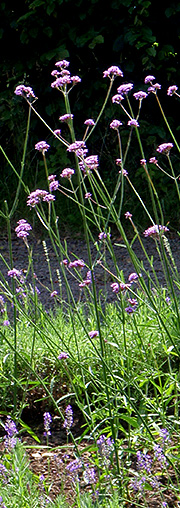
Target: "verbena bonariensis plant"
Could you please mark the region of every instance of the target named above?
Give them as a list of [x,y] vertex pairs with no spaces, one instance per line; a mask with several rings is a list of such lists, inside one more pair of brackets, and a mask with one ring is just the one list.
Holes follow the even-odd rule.
[[[111,196],[99,171],[99,159],[97,154],[88,154],[87,143],[103,113],[115,80],[123,79],[123,72],[115,65],[104,71],[103,78],[109,80],[109,88],[97,119],[88,118],[84,122],[85,127],[80,140],[76,139],[72,112],[70,107],[69,92],[82,80],[77,76],[70,76],[69,62],[63,60],[56,63],[52,76],[56,79],[50,86],[64,95],[65,113],[58,118],[67,129],[66,139],[60,129],[52,130],[41,117],[35,107],[36,96],[32,88],[20,84],[14,92],[25,99],[29,108],[28,121],[20,175],[9,161],[19,180],[14,203],[10,212],[5,202],[5,212],[1,212],[1,217],[7,220],[9,242],[10,264],[0,255],[7,268],[7,279],[1,273],[1,303],[4,326],[10,323],[5,311],[4,295],[13,305],[13,343],[8,333],[8,326],[1,336],[13,353],[14,364],[12,376],[13,381],[14,411],[17,416],[22,413],[31,376],[42,386],[51,404],[64,421],[64,426],[67,430],[67,414],[62,411],[62,403],[66,396],[56,399],[51,388],[35,367],[36,348],[39,338],[56,365],[60,366],[72,389],[72,396],[83,413],[86,426],[83,435],[97,443],[104,451],[104,474],[99,476],[99,491],[104,490],[108,471],[108,487],[118,489],[122,504],[127,498],[146,503],[146,492],[156,489],[162,506],[166,504],[166,491],[155,474],[157,461],[168,479],[168,485],[178,500],[178,480],[174,450],[178,432],[178,412],[179,308],[177,290],[180,286],[178,270],[167,235],[169,230],[165,224],[160,200],[151,175],[151,165],[167,175],[174,186],[180,199],[179,183],[172,164],[171,151],[180,149],[162,108],[158,95],[161,85],[155,82],[155,76],[146,76],[142,90],[135,92],[131,100],[133,83],[119,84],[116,94],[112,96],[112,103],[118,105],[122,117],[111,121],[110,128],[117,138],[118,156],[116,160],[117,179]],[[11,239],[11,220],[17,205],[20,189],[22,185],[27,195],[27,206],[34,211],[48,234],[57,259],[57,274],[61,285],[62,278],[66,288],[65,302],[55,288],[51,267],[51,262],[45,241],[44,249],[48,267],[51,287],[47,289],[56,302],[56,311],[60,307],[63,324],[60,331],[56,324],[57,317],[48,315],[39,300],[37,286],[38,275],[34,274],[32,249],[29,243],[31,225],[24,219],[20,219],[15,230],[18,238],[23,238],[29,257],[27,273],[14,267]],[[47,156],[50,145],[45,141],[38,141],[34,147],[42,155],[47,182],[46,189],[29,190],[23,179],[23,172],[27,147],[31,112],[35,114],[68,153],[72,166],[61,170],[60,179],[54,174],[49,174]],[[87,251],[87,261],[68,253],[68,246],[61,236],[55,205],[59,192],[64,194],[77,205],[82,218]],[[160,161],[153,155],[147,163],[140,135],[140,115],[143,101],[148,99],[149,94],[153,94],[165,121],[171,141],[165,141],[156,148]],[[150,211],[128,174],[126,163],[131,153],[131,140],[136,136],[140,159],[147,181],[152,205]],[[134,222],[132,210],[125,212],[125,219],[131,223],[133,236],[132,241],[128,241],[122,209],[127,184],[131,188],[148,219],[148,227],[142,235]],[[135,269],[125,281],[116,256],[111,234],[113,224],[120,233],[123,244],[118,246],[126,248]],[[96,281],[96,272],[99,268],[111,278],[111,291],[115,299],[113,305],[106,303],[106,285],[104,298],[99,296]],[[19,346],[19,320],[26,320],[33,331],[29,353],[25,356]],[[165,288],[161,285],[156,267],[145,246],[143,237],[154,242],[164,274]],[[157,438],[166,426],[172,435],[172,445],[164,450]],[[125,473],[135,451],[140,446],[137,457],[138,465],[134,478],[130,479]],[[25,384],[18,380],[19,363],[23,362],[28,373]],[[137,255],[134,245],[136,239],[145,258],[147,269]],[[126,124],[129,130],[127,142],[124,146],[120,128]],[[79,299],[75,297],[69,275],[74,277],[79,289]],[[178,95],[176,85],[168,87],[167,96]],[[69,425],[67,435],[72,438],[78,454],[78,440],[74,438]],[[66,324],[71,332],[71,342],[62,331]],[[17,398],[18,388],[24,389],[21,404]],[[170,470],[173,466],[175,473],[175,485],[170,480]],[[111,258],[111,266],[107,263],[106,251]],[[92,243],[96,248],[96,256],[92,255]],[[110,439],[111,451],[108,456],[108,439]],[[31,287],[28,278],[31,271],[32,277]],[[97,457],[96,464],[98,470],[99,461]],[[150,454],[145,451],[148,445]]]

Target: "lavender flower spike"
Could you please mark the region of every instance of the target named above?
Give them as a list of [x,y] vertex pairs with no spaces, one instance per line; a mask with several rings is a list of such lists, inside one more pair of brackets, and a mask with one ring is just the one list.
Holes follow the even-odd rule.
[[5,423],[5,427],[6,435],[4,439],[4,444],[7,449],[11,449],[15,447],[17,441],[16,437],[15,437],[18,432],[16,426],[14,422],[9,415],[8,415]]
[[73,424],[73,411],[71,405],[68,405],[65,410],[65,418],[63,426],[66,430],[67,434],[68,433]]
[[44,432],[44,436],[50,436],[51,434],[50,427],[52,420],[52,418],[49,412],[45,412],[43,416],[44,416],[44,427],[45,431]]

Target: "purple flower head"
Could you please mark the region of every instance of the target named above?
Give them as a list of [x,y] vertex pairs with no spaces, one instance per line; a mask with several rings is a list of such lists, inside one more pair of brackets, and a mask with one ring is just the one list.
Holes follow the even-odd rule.
[[37,190],[32,192],[28,197],[27,202],[27,206],[34,207],[40,203],[42,199],[43,202],[50,202],[55,200],[55,196],[54,196],[46,191],[45,190],[37,189]]
[[3,326],[9,326],[10,325],[10,321],[8,320],[4,320],[3,322]]
[[163,444],[167,441],[169,440],[169,433],[167,429],[166,428],[162,428],[161,430],[160,428],[159,434],[163,441]]
[[127,125],[130,126],[139,127],[139,125],[137,121],[138,120],[132,119],[128,121]]
[[55,290],[51,292],[50,296],[51,298],[55,298],[58,294],[59,293]]
[[89,465],[87,465],[84,470],[83,473],[83,478],[86,485],[91,485],[96,483],[96,476],[95,469],[93,467],[89,467]]
[[128,211],[124,214],[126,219],[127,219],[130,218],[128,219],[132,218],[132,214]]
[[63,425],[63,426],[66,430],[67,434],[68,433],[73,424],[73,411],[71,405],[68,405],[65,410],[65,419]]
[[140,451],[138,451],[137,454],[137,466],[138,470],[142,470],[140,469],[147,471],[147,473],[151,474],[152,461],[151,457],[147,453],[143,453]]
[[98,236],[98,237],[100,241],[105,239],[109,237],[110,239],[111,234],[103,232],[100,232]]
[[58,189],[59,185],[59,184],[58,180],[52,180],[49,184],[49,188],[50,192],[56,191]]
[[99,439],[97,441],[98,451],[101,456],[103,459],[105,464],[108,464],[109,462],[109,458],[114,448],[113,442],[110,438],[106,438],[106,436],[105,435],[101,435]]
[[147,163],[146,159],[141,159],[140,162],[141,165],[146,165],[146,161]]
[[20,86],[17,86],[14,92],[16,95],[23,96],[27,98],[33,97],[31,98],[36,98],[36,97],[31,87],[27,87],[23,85],[18,85]]
[[0,496],[0,508],[6,508],[5,504],[4,504],[2,496]]
[[129,298],[128,301],[132,307],[134,307],[138,305],[138,303],[137,299],[133,298]]
[[69,145],[67,149],[67,151],[72,152],[77,152],[77,150],[81,149],[85,149],[86,147],[85,142],[83,141],[75,141],[75,142]]
[[76,75],[77,76],[72,76],[71,79],[71,81],[73,84],[74,85],[81,82],[81,78],[80,77]]
[[51,434],[50,427],[52,420],[52,418],[49,412],[45,412],[43,416],[44,418],[44,427],[45,431],[44,432],[44,436],[50,436]]
[[165,300],[168,305],[170,305],[171,301],[170,297],[166,297]]
[[90,118],[90,119],[85,120],[84,124],[88,126],[94,126],[95,124],[94,120]]
[[54,133],[56,136],[60,136],[61,134],[61,130],[60,129],[56,129],[55,131],[54,129]]
[[109,77],[110,79],[117,76],[123,77],[123,73],[119,67],[115,66],[112,66],[110,67],[106,70],[103,72],[103,78],[105,77]]
[[20,219],[17,223],[18,225],[15,229],[16,235],[17,233],[17,237],[21,238],[25,238],[29,235],[29,231],[33,229],[32,228],[30,224],[25,220],[24,219]]
[[10,270],[9,270],[7,274],[8,274],[9,277],[13,278],[17,277],[17,278],[21,277],[22,273],[22,271],[20,270],[18,270],[14,268]]
[[114,120],[110,123],[110,128],[115,129],[113,130],[118,130],[118,129],[122,124],[122,122],[116,119]]
[[139,275],[135,272],[133,273],[131,273],[128,278],[129,282],[131,283],[138,279],[139,277]]
[[59,360],[66,359],[70,358],[69,357],[69,355],[65,352],[61,352],[59,356],[58,357]]
[[122,95],[125,94],[125,95],[129,93],[128,92],[132,90],[134,85],[131,83],[127,83],[129,84],[123,84],[119,87],[117,89],[118,94]]
[[73,119],[74,115],[72,114],[65,114],[61,116],[60,115],[59,120],[62,122],[68,122],[68,121]]
[[123,282],[121,282],[119,286],[121,291],[122,291],[122,292],[127,290],[130,289],[131,285],[132,284],[127,284]]
[[176,92],[178,89],[179,88],[175,85],[173,85],[169,87],[167,91],[167,95],[170,96],[172,96],[175,92],[176,94]]
[[156,78],[152,75],[147,75],[144,80],[144,82],[145,84],[150,83]]
[[145,237],[149,237],[150,236],[158,238],[160,233],[164,234],[166,232],[170,230],[165,226],[157,225],[153,225],[155,226],[150,227],[146,230],[145,230],[143,234],[144,234]]
[[111,286],[113,292],[117,294],[119,291],[120,290],[119,285],[118,283],[112,283]]
[[52,84],[51,82],[51,87],[54,88],[58,88],[56,89],[63,88],[66,86],[66,85],[71,83],[71,79],[69,75],[64,75],[66,76],[57,77],[57,78]]
[[91,339],[95,338],[95,337],[99,336],[99,331],[95,330],[93,330],[88,333],[88,334]]
[[62,68],[60,69],[65,69],[69,66],[70,62],[66,60],[62,60],[55,63],[56,66]]
[[15,447],[17,441],[16,437],[15,437],[18,432],[16,426],[14,422],[9,415],[8,415],[5,423],[5,427],[6,435],[4,439],[4,444],[6,448],[11,448],[11,449]]
[[127,306],[125,309],[125,313],[126,312],[129,314],[133,313],[135,309],[131,306]]
[[75,172],[73,169],[69,168],[65,168],[60,175],[62,178],[66,178],[71,179],[71,177]]
[[157,149],[156,150],[157,152],[162,153],[166,155],[169,155],[171,148],[173,148],[173,144],[171,143],[164,143],[160,145],[159,145]]
[[60,71],[59,71],[56,69],[52,71],[51,74],[54,78],[54,76],[57,77],[61,74]]
[[87,192],[84,197],[86,198],[84,199],[90,199],[92,196],[93,195],[89,192]]
[[115,94],[112,98],[112,103],[120,104],[123,99],[124,99],[123,95],[119,94]]
[[88,169],[93,170],[93,169],[97,169],[99,165],[98,159],[98,155],[91,155],[93,156],[89,156],[84,159],[84,162],[87,167],[88,165]]
[[152,86],[147,89],[148,93],[152,93],[156,94],[157,90],[161,89],[161,85],[158,83],[154,83],[156,84],[152,84]]
[[156,165],[158,163],[158,159],[157,161],[156,157],[153,157],[149,159],[149,163],[152,163]]
[[128,172],[124,169],[122,169],[122,171],[120,169],[119,174],[123,173],[121,174],[124,174],[122,175],[126,177],[127,175],[128,177]]
[[154,444],[154,454],[156,459],[157,457],[158,462],[159,462],[162,469],[164,468],[167,463],[167,460],[163,452],[163,449],[158,444]]
[[35,145],[35,149],[42,152],[43,154],[50,148],[50,144],[49,146],[45,141],[41,141],[39,142]]
[[145,99],[148,95],[146,92],[140,91],[133,94],[133,96],[134,96],[136,100],[140,100]]
[[75,261],[69,263],[69,268],[76,268],[83,269],[85,267],[85,263],[84,260],[80,259],[76,259]]

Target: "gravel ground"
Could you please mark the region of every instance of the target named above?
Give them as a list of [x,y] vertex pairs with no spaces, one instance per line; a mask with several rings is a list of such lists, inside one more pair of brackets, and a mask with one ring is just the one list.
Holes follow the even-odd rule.
[[[34,238],[30,237],[30,243],[31,248],[33,244],[33,255],[34,271],[37,277],[36,284],[40,292],[39,298],[47,310],[54,305],[54,299],[50,295],[52,291],[47,261],[41,239]],[[105,290],[105,278],[106,280],[107,301],[109,302],[116,298],[116,294],[112,293],[111,283],[115,280],[112,274],[116,274],[113,260],[106,249],[106,262],[108,266],[109,273],[105,271],[99,263],[95,265],[95,278],[97,290]],[[86,274],[88,269],[88,258],[86,245],[84,239],[76,237],[72,239],[70,236],[65,239],[67,243],[67,256],[72,262],[77,258],[83,259],[87,265],[81,272],[82,278],[86,278]],[[128,277],[131,272],[135,271],[126,248],[121,238],[115,237],[112,240],[113,247],[119,269],[123,270],[125,282],[128,282]],[[14,237],[12,241],[14,266],[16,269],[26,271],[28,267],[28,252],[23,240]],[[165,286],[165,281],[163,271],[159,259],[154,240],[151,238],[143,238],[143,243],[147,251],[149,257],[153,256],[153,262],[160,285]],[[58,291],[58,298],[60,303],[59,289],[59,285],[57,273],[57,269],[61,271],[61,267],[51,246],[50,240],[48,238],[46,242],[51,267],[54,290]],[[175,261],[180,274],[180,240],[177,234],[170,238],[170,232],[166,238],[168,238]],[[72,268],[71,273],[67,270],[67,277],[72,289],[75,300],[77,301],[80,295],[83,299],[84,290],[80,290],[79,286],[79,282],[74,276],[76,272]],[[134,241],[134,250],[139,260],[143,261],[145,269],[152,273],[148,262],[146,259],[138,240]],[[0,246],[0,253],[9,265],[9,256],[7,239],[3,237]],[[9,281],[7,274],[8,269],[1,257],[0,260],[0,270],[5,279]],[[91,252],[93,262],[101,257],[97,253],[96,246],[91,242]],[[62,300],[67,299],[65,284],[62,276]],[[101,254],[103,254],[103,245],[101,245]],[[64,239],[61,244],[64,246]],[[104,265],[104,260],[102,257],[102,262]],[[28,278],[29,283],[31,278]]]

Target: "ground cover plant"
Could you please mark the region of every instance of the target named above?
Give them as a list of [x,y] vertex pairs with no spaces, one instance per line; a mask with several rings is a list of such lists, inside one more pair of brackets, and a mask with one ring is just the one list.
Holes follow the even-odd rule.
[[[28,119],[20,172],[16,169],[1,148],[17,178],[18,184],[14,202],[10,210],[6,201],[0,214],[7,227],[9,251],[9,259],[0,254],[2,266],[0,285],[1,325],[0,331],[1,373],[1,420],[2,434],[1,451],[0,506],[44,506],[48,503],[52,507],[72,505],[82,507],[105,506],[136,507],[172,507],[180,505],[179,477],[179,292],[180,285],[179,274],[169,236],[171,225],[165,224],[162,207],[154,182],[155,171],[166,175],[170,186],[174,186],[178,200],[180,196],[179,177],[173,165],[173,151],[176,156],[176,169],[180,148],[163,111],[159,97],[161,86],[151,74],[145,77],[142,89],[134,92],[132,83],[123,82],[123,71],[115,65],[104,71],[103,78],[108,84],[107,93],[97,119],[89,118],[84,120],[81,140],[77,140],[74,127],[75,119],[71,111],[69,93],[82,79],[70,74],[68,60],[57,61],[52,76],[52,92],[63,94],[65,108],[59,119],[63,128],[53,131],[38,113],[37,99],[31,87],[19,84],[14,93],[27,103]],[[65,148],[70,165],[62,169],[59,177],[48,168],[48,152],[51,147],[47,141],[37,141],[35,149],[42,158],[47,182],[46,188],[30,189],[24,178],[31,114],[35,114],[43,127],[47,129],[48,141],[51,136]],[[110,124],[112,139],[117,138],[117,177],[112,195],[105,186],[96,154],[88,155],[88,142],[110,99],[115,109],[115,115]],[[68,241],[63,237],[59,218],[55,212],[59,193],[66,196],[78,208],[88,259],[83,259],[75,252],[69,252]],[[146,161],[141,138],[141,111],[144,102],[151,95],[162,114],[168,138],[152,151],[152,157]],[[49,281],[44,288],[47,294],[45,302],[41,302],[41,279],[34,269],[32,230],[29,217],[35,215],[47,235],[43,245]],[[131,143],[135,139],[152,206],[147,207],[126,168],[131,158]],[[134,207],[137,200],[142,208],[142,218],[146,217],[147,225],[145,231],[135,224],[132,210],[127,209],[126,191],[128,187],[134,195]],[[26,248],[26,263],[21,267],[16,267],[13,256],[12,237],[13,232]],[[115,252],[115,247],[128,252],[133,268],[126,278]],[[13,220],[22,188],[27,196],[27,209],[14,228]],[[28,458],[29,449],[38,462],[42,456],[46,458],[46,470],[38,473]],[[158,266],[145,247],[145,239],[154,244],[158,258]],[[167,91],[168,99],[174,100],[173,94],[179,97],[177,85],[170,85]],[[47,243],[50,239],[56,265],[55,278]],[[99,270],[103,279],[103,288],[99,292],[97,283]],[[137,257],[135,247],[137,241],[145,260]],[[33,419],[41,422],[41,434],[33,425]],[[163,284],[159,277],[159,264],[163,272]],[[120,236],[118,241],[113,240],[114,231]],[[127,137],[123,138],[123,129],[127,129]],[[67,481],[71,495],[67,498]],[[29,445],[28,436],[33,439]]]

